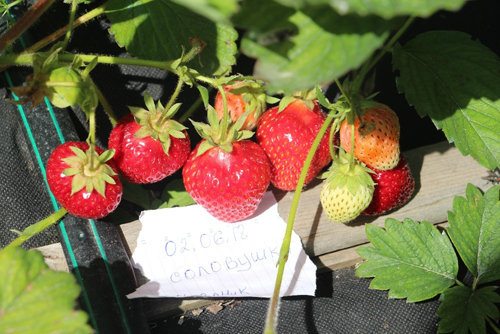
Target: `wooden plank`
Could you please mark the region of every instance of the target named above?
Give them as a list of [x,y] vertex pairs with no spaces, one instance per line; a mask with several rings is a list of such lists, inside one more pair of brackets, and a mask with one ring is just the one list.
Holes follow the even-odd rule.
[[57,243],[53,244],[40,247],[35,249],[41,252],[44,257],[45,262],[52,270],[69,272],[69,268],[66,261],[62,247],[61,243]]

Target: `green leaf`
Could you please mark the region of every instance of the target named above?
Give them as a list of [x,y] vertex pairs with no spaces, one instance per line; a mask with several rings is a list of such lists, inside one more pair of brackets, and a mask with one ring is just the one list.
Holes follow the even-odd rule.
[[268,90],[271,95],[281,90],[288,93],[306,88],[310,88],[317,84],[330,82],[351,70],[359,67],[375,50],[381,46],[388,35],[388,22],[376,16],[361,17],[356,15],[341,16],[328,6],[311,6],[299,11],[280,5],[273,1],[263,0],[246,1],[234,19],[236,24],[249,29],[242,40],[241,51],[247,55],[258,59],[254,72],[256,76],[269,82]]
[[470,332],[475,333],[486,333],[485,317],[498,318],[500,314],[495,303],[500,303],[500,296],[494,291],[498,288],[494,286],[488,286],[474,291],[470,288],[465,286],[456,286],[445,291],[440,298],[442,302],[436,314],[442,319],[439,324],[438,329],[438,333],[448,333],[453,332],[466,334]]
[[215,22],[229,23],[229,17],[233,14],[238,10],[238,0],[172,0],[180,5],[184,6],[189,9],[196,13],[205,17]]
[[396,45],[393,54],[394,68],[400,71],[400,76],[397,80],[398,90],[406,95],[407,102],[414,106],[421,117],[428,115],[433,121],[438,129],[442,129],[450,142],[454,142],[463,155],[469,154],[482,165],[490,169],[500,166],[500,92],[497,85],[500,80],[500,61],[496,55],[478,42],[471,40],[469,35],[461,32],[447,31],[433,31],[419,35],[404,46]]
[[459,254],[469,270],[477,279],[477,284],[490,282],[500,279],[500,213],[499,186],[493,186],[483,195],[474,185],[468,184],[466,191],[466,198],[455,196],[453,203],[453,212],[448,212],[448,218],[450,226],[446,229]]
[[179,178],[168,183],[163,193],[162,194],[161,199],[164,203],[159,208],[169,208],[177,206],[180,207],[195,204],[195,202],[191,196],[186,192],[183,182]]
[[452,245],[445,233],[441,234],[436,227],[425,221],[418,223],[408,218],[402,223],[394,219],[387,219],[385,223],[386,230],[372,225],[366,225],[366,235],[374,247],[368,246],[357,248],[359,255],[367,260],[358,267],[356,274],[361,277],[375,277],[369,286],[374,289],[383,290],[389,289],[389,298],[408,298],[408,303],[430,299],[454,284],[458,271],[458,261]]
[[275,0],[284,5],[296,7],[324,4],[329,4],[341,14],[356,13],[362,16],[373,14],[386,18],[391,18],[397,16],[412,15],[414,16],[427,17],[440,10],[447,10],[454,11],[460,9],[466,0],[369,0],[371,1],[363,0]]
[[41,333],[93,333],[92,329],[87,325],[88,317],[83,311],[74,310],[75,300],[80,293],[80,289],[72,275],[65,272],[57,272],[50,270],[44,262],[43,256],[37,251],[29,251],[16,247],[9,247],[0,251],[0,276],[2,280],[0,287],[0,333],[36,334]]
[[190,38],[198,37],[207,44],[199,56],[190,62],[189,66],[206,75],[219,75],[228,72],[235,61],[237,32],[231,26],[213,22],[169,0],[112,0],[107,3],[106,13],[112,24],[110,31],[115,37],[118,44],[125,47],[131,55],[148,59],[163,61],[172,61],[178,59],[183,53],[182,46],[186,50],[191,50]]

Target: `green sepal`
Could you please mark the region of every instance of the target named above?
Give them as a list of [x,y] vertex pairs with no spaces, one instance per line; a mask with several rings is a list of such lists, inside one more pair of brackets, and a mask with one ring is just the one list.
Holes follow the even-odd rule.
[[93,177],[87,182],[87,192],[92,192],[92,188],[94,189],[100,194],[104,197],[105,197],[105,194],[106,184],[103,178]]
[[232,143],[226,143],[219,145],[220,148],[227,153],[231,153],[233,149],[233,147]]
[[155,103],[152,97],[149,93],[145,93],[144,96],[144,100],[147,110],[151,113],[152,113],[156,112],[157,109],[156,108]]
[[66,176],[73,176],[79,173],[79,169],[75,167],[71,167],[73,168],[68,168],[64,170],[63,169],[63,174]]
[[154,130],[147,126],[142,126],[134,135],[135,137],[140,138],[144,138],[150,136],[155,139],[156,139],[157,135]]
[[[87,158],[87,154],[79,148],[72,146],[70,148],[75,154],[78,158],[83,160]],[[64,158],[63,161],[65,161]]]
[[193,125],[195,129],[200,136],[201,138],[206,139],[208,140],[215,132],[213,128],[209,125],[204,123],[198,122],[192,121],[194,120],[189,119]]
[[329,183],[331,189],[347,187],[350,193],[355,196],[360,188],[372,188],[376,185],[369,173],[375,173],[364,164],[356,160],[355,159],[351,165],[352,156],[340,148],[338,156],[335,156],[331,165],[327,172],[324,173],[319,177],[327,180],[325,181]]
[[280,102],[280,100],[282,99],[278,98],[272,96],[266,95],[266,100],[265,98],[266,103],[271,104],[275,104],[279,102]]
[[288,105],[296,100],[297,99],[293,96],[286,96],[281,99],[279,104],[278,113],[284,110]]
[[84,188],[86,185],[86,178],[80,173],[73,175],[72,184],[71,195],[72,195]]
[[[165,117],[169,119],[173,117],[178,111],[180,108],[182,104],[183,103],[175,103],[175,104],[171,106],[171,107],[167,112],[165,116]],[[160,103],[159,101],[158,103]]]
[[196,88],[199,90],[200,94],[201,97],[205,108],[208,108],[209,104],[209,96],[208,89],[204,86],[197,83],[195,83]]
[[199,156],[203,154],[210,149],[214,147],[213,143],[211,143],[207,140],[205,140],[199,145],[196,156]]
[[220,125],[217,112],[211,105],[209,105],[207,111],[207,117],[209,124],[214,130],[215,131],[219,131],[220,127]]
[[103,164],[112,159],[115,153],[115,150],[113,149],[109,149],[111,150],[107,150],[100,155],[98,159],[99,162]]

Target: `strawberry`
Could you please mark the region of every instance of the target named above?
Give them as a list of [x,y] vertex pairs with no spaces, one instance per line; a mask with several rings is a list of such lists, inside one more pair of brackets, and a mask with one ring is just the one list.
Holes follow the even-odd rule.
[[191,154],[183,169],[183,179],[187,191],[196,202],[204,207],[214,217],[225,222],[234,222],[242,220],[254,213],[270,183],[270,166],[266,155],[259,145],[249,140],[243,140],[232,143],[232,151],[229,153],[217,146],[212,147],[198,156],[198,148],[207,140],[203,139]]
[[104,151],[97,146],[92,154],[89,144],[82,142],[68,142],[59,146],[54,150],[49,158],[46,170],[49,187],[57,201],[71,214],[80,217],[90,219],[98,219],[107,215],[116,209],[122,198],[122,185],[118,177],[116,167],[112,159],[113,151]]
[[149,94],[145,94],[145,100],[148,110],[140,108],[130,107],[131,112],[120,119],[109,136],[108,147],[116,151],[113,159],[116,163],[120,174],[125,180],[134,183],[152,183],[157,182],[174,173],[182,167],[190,153],[190,141],[184,126],[170,117],[181,105],[177,103],[167,112],[159,101],[156,106],[153,100]]
[[186,190],[197,203],[202,206],[214,217],[225,222],[235,222],[245,219],[255,212],[270,183],[271,169],[269,161],[263,149],[256,143],[248,139],[254,134],[249,131],[239,131],[245,119],[239,119],[229,130],[225,129],[226,122],[219,123],[216,112],[213,108],[209,108],[208,115],[210,125],[192,122],[196,129],[203,139],[191,153],[183,169],[183,180]]
[[[242,130],[253,130],[257,127],[257,122],[262,113],[266,110],[267,105],[266,101],[275,102],[277,101],[273,98],[268,97],[265,93],[265,88],[264,84],[256,81],[237,81],[236,84],[223,86],[224,90],[226,93],[227,109],[233,123],[234,123],[246,112],[248,113],[245,121],[242,126]],[[224,106],[222,94],[218,91],[215,98],[214,107],[217,112],[219,120],[221,120],[224,114]]]
[[378,215],[398,207],[406,203],[413,193],[415,182],[406,160],[402,154],[400,156],[398,165],[393,169],[385,171],[380,171],[370,167],[375,173],[370,175],[375,183],[376,183],[372,201],[368,207],[360,214],[365,215]]
[[[396,113],[384,104],[378,103],[376,107],[369,108],[365,110],[363,115],[355,118],[354,123],[355,134],[354,135],[354,156],[360,161],[371,167],[380,170],[389,170],[395,167],[398,163],[400,151],[399,143],[400,131],[399,121]],[[340,142],[342,147],[347,153],[351,153],[351,141],[352,143],[351,126],[348,118],[341,123],[340,130]]]
[[[269,158],[272,168],[272,176],[271,181],[274,186],[280,189],[290,191],[296,188],[301,171],[309,151],[315,138],[326,118],[326,114],[320,109],[318,101],[306,101],[299,99],[295,99],[280,112],[280,107],[274,107],[265,112],[259,122],[256,135],[257,142],[261,145]],[[328,129],[315,154],[306,176],[305,184],[309,183],[331,160],[329,145],[329,131]]]
[[358,217],[365,208],[369,205],[372,200],[375,185],[369,174],[373,172],[360,162],[350,163],[351,156],[342,151],[335,157],[330,169],[321,176],[327,179],[322,188],[320,196],[320,200],[324,211],[330,220],[337,223],[346,223]]

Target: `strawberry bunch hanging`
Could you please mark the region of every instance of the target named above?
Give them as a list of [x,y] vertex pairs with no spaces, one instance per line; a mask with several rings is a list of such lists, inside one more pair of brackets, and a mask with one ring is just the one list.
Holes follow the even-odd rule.
[[[396,208],[407,202],[413,192],[415,183],[407,163],[400,151],[399,141],[400,133],[399,120],[394,111],[384,104],[377,103],[367,100],[357,101],[359,108],[348,108],[340,124],[339,135],[341,148],[349,158],[349,173],[341,172],[341,176],[337,175],[342,168],[338,167],[339,161],[346,165],[345,158],[338,157],[332,166],[330,175],[327,179],[327,184],[337,185],[337,193],[342,189],[339,185],[350,184],[350,188],[346,186],[344,188],[356,191],[334,197],[324,188],[321,195],[322,204],[325,211],[331,220],[337,222],[347,222],[361,215],[379,215]],[[365,199],[369,196],[362,197],[366,201],[361,201],[356,194],[359,188],[366,189],[361,184],[367,184],[366,176],[370,177],[372,185],[368,203]],[[353,170],[364,168],[365,172],[362,183],[359,176],[354,177]],[[332,207],[338,208],[344,207],[344,214],[332,215]],[[329,190],[333,187],[325,184]]]
[[270,183],[271,169],[269,161],[263,149],[256,143],[248,139],[254,134],[247,130],[240,130],[247,116],[239,118],[237,122],[228,127],[229,122],[227,113],[219,123],[216,110],[209,106],[208,115],[209,124],[192,122],[197,131],[203,139],[191,153],[183,169],[183,180],[187,191],[196,202],[203,207],[213,216],[222,221],[231,223],[242,220],[252,215],[256,210]]

